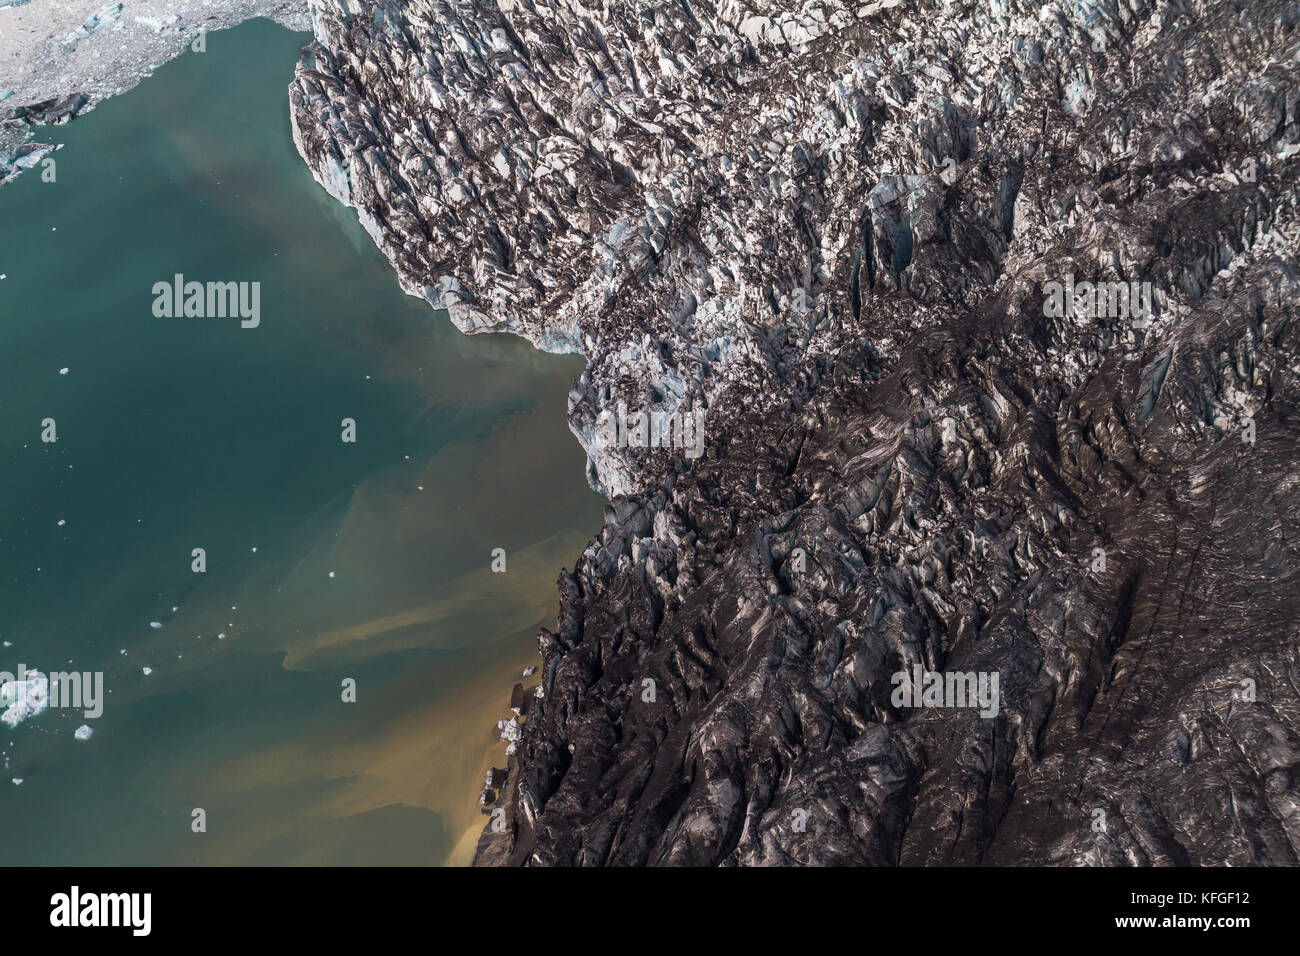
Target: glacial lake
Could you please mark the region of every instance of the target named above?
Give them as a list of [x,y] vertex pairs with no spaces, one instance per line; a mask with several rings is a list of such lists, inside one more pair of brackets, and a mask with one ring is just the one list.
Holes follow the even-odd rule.
[[[51,183],[36,168],[0,190],[0,565],[0,670],[103,672],[103,715],[52,707],[0,732],[0,864],[465,864],[485,820],[475,805],[485,770],[506,760],[495,726],[524,667],[537,661],[536,628],[555,624],[558,570],[570,566],[600,525],[603,501],[586,487],[583,453],[565,425],[566,393],[583,366],[580,357],[545,355],[512,336],[465,336],[426,304],[407,296],[353,213],[318,188],[291,144],[286,87],[306,36],[261,19],[207,37],[206,53],[190,53],[65,127],[38,130],[38,140],[61,143]],[[260,282],[260,324],[242,329],[239,318],[155,317],[153,286],[179,273],[188,280]],[[506,550],[506,573],[490,570],[495,548]],[[355,420],[356,442],[342,441],[343,419]],[[355,680],[356,702],[343,701],[347,679]],[[194,549],[202,547],[206,571],[194,571]],[[58,441],[41,440],[50,418]]]

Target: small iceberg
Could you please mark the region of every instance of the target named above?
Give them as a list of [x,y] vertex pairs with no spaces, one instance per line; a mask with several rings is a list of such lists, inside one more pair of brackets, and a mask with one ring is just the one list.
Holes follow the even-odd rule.
[[21,722],[46,710],[49,703],[49,692],[48,679],[39,672],[31,671],[29,679],[4,681],[0,686],[0,705],[5,708],[0,717],[0,721],[11,728],[15,727]]
[[151,621],[149,626],[153,629],[157,630],[162,628],[162,623],[158,621]]
[[152,672],[152,668],[145,665],[142,669],[142,673],[146,676],[150,675]]
[[93,732],[92,728],[88,725],[83,724],[73,733],[76,740],[85,740],[90,738]]

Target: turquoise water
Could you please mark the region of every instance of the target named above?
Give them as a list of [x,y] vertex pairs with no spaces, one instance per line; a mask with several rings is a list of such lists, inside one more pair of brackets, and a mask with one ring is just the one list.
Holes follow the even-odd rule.
[[[260,20],[208,37],[207,50],[166,65],[136,89],[39,138],[60,143],[54,183],[31,171],[0,191],[0,579],[0,666],[103,671],[108,696],[100,719],[56,708],[0,732],[0,864],[461,863],[481,821],[474,804],[484,768],[505,759],[493,732],[521,666],[535,659],[535,628],[555,619],[555,577],[599,526],[602,503],[583,483],[583,455],[564,424],[565,395],[582,361],[540,354],[510,336],[463,336],[424,303],[407,297],[359,224],[314,183],[290,142],[286,90],[303,36]],[[260,282],[259,327],[242,329],[237,318],[155,318],[152,286],[179,273],[191,280]],[[507,573],[489,571],[492,549],[506,549]],[[206,549],[207,573],[192,572],[192,548]],[[58,442],[41,442],[43,420],[55,419]],[[357,442],[341,441],[342,419],[355,419]],[[356,680],[357,702],[341,701],[343,679]],[[193,809],[206,811],[207,832],[192,832]],[[94,728],[90,740],[72,738],[83,722]]]

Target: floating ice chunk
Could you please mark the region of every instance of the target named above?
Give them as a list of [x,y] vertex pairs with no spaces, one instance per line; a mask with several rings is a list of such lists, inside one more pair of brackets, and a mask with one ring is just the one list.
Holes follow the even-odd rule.
[[83,724],[73,733],[76,740],[84,740],[89,739],[93,732],[92,728],[88,725]]
[[48,709],[49,699],[48,679],[39,672],[29,670],[30,677],[25,680],[9,680],[0,685],[0,705],[6,708],[0,716],[0,721],[12,729],[19,723]]
[[23,778],[19,777],[12,778],[12,783],[15,785],[21,785],[23,782]]
[[153,629],[157,630],[162,628],[162,623],[157,621],[151,621],[149,626]]
[[329,578],[334,578],[335,576],[335,572],[330,570],[329,575],[328,573]]
[[512,744],[522,738],[522,729],[518,719],[513,717],[508,720],[503,719],[498,722],[497,726],[500,732],[500,739],[508,744]]
[[68,367],[64,367],[59,370],[59,375],[67,375],[70,370]]
[[152,668],[147,666],[142,667],[142,672],[146,677],[152,673]]
[[64,519],[60,519],[57,523],[59,527],[65,526],[66,524],[66,520]]

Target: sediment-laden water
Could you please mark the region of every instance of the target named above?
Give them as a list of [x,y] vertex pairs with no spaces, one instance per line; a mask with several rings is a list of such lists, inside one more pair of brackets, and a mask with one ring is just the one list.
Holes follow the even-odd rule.
[[[601,501],[583,483],[583,455],[564,423],[565,397],[582,361],[542,354],[510,336],[464,337],[423,303],[405,296],[362,227],[315,184],[291,146],[285,91],[303,36],[259,20],[207,38],[207,49],[165,66],[137,89],[40,138],[67,144],[55,155],[53,182],[37,168],[0,191],[0,574],[0,667],[104,673],[103,716],[56,707],[0,731],[0,862],[30,864],[412,864],[467,861],[482,821],[474,802],[486,766],[504,761],[494,728],[522,667],[536,659],[535,629],[556,614],[555,576],[600,524]],[[256,328],[235,317],[157,317],[154,285],[184,281],[260,283]],[[505,549],[506,573],[490,570],[493,549]],[[203,809],[207,832],[193,832],[194,809]],[[356,442],[343,442],[344,419],[354,420]],[[342,700],[347,678],[356,681],[356,702]],[[207,571],[194,572],[194,549],[202,548]]]

